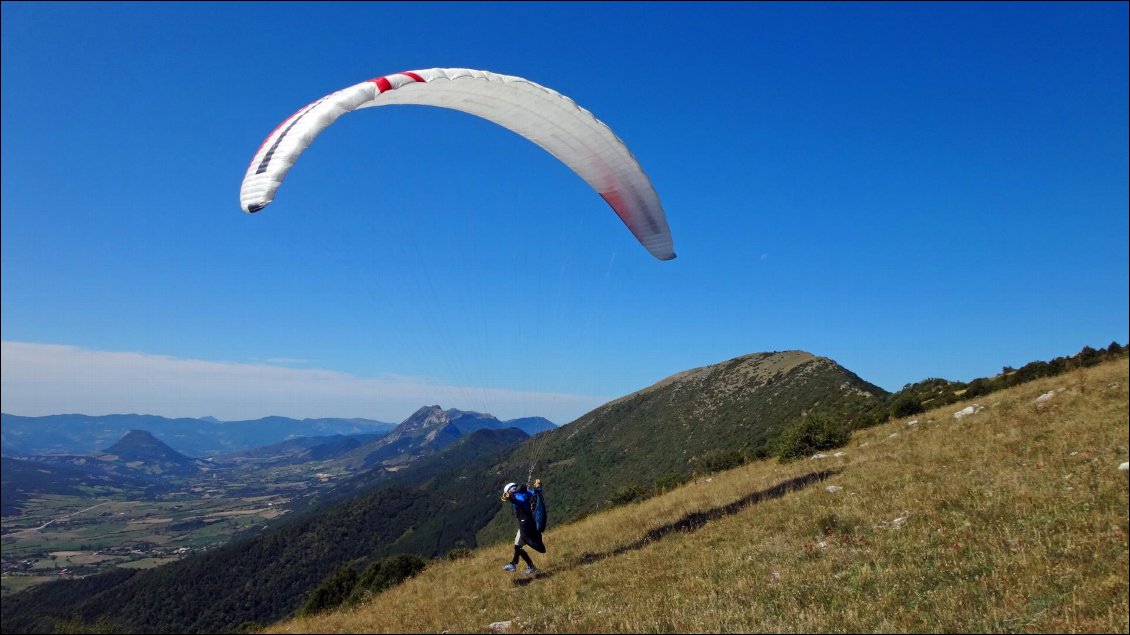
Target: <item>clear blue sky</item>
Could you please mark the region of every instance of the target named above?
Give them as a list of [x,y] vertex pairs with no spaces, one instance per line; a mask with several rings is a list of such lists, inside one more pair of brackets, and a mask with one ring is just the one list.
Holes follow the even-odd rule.
[[[187,3],[19,3],[2,8],[2,268],[3,410],[19,414],[141,411],[170,416],[356,416],[398,421],[424,402],[513,416],[544,414],[563,424],[590,407],[685,369],[752,352],[798,349],[829,357],[887,390],[933,376],[962,380],[1128,338],[1128,55],[1126,3],[723,4]],[[240,212],[237,191],[250,157],[279,121],[323,94],[379,75],[429,67],[463,67],[521,76],[570,96],[610,126],[632,149],[664,201],[679,259],[653,260],[590,187],[541,149],[498,126],[460,113],[422,107],[379,108],[344,116],[303,155],[270,208],[253,216]]]

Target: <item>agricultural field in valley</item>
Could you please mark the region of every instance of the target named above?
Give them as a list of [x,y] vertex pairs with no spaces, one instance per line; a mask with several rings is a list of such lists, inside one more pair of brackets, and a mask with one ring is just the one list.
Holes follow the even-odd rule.
[[288,511],[286,505],[295,498],[331,487],[343,472],[322,472],[309,466],[266,467],[245,465],[211,471],[206,478],[173,483],[158,495],[133,488],[98,487],[80,495],[34,494],[23,505],[21,513],[3,518],[0,594],[6,595],[52,580],[82,577],[117,567],[150,568],[219,546],[244,533],[259,531]]

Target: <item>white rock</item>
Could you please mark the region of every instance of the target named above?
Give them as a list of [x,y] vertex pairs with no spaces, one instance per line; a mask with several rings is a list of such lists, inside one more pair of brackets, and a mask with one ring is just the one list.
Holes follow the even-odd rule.
[[818,547],[823,550],[823,549],[827,549],[829,545],[826,541],[821,541],[817,543]]
[[1125,472],[1129,470],[1130,470],[1130,462],[1124,462],[1120,464],[1118,469]]
[[843,488],[840,486],[834,485],[830,485],[825,488],[827,492],[831,493],[835,493],[841,491]]
[[956,421],[966,416],[972,415],[981,412],[985,407],[975,404],[954,413],[953,417]]
[[910,421],[905,424],[909,427],[912,427],[918,425],[918,420],[916,419],[911,421]]
[[513,622],[513,620],[506,620],[508,621],[503,621],[491,623],[488,627],[489,632],[494,633],[504,633],[509,632]]
[[1053,390],[1046,393],[1042,394],[1035,399],[1036,402],[1043,402],[1048,400],[1055,396],[1059,391]]
[[885,439],[889,439],[888,440],[899,436],[899,433],[896,432],[891,434]]
[[839,451],[835,453],[834,452],[833,457],[840,458],[846,455],[843,451]]
[[822,453],[817,453],[810,458],[813,459],[822,459],[827,458],[827,455]]

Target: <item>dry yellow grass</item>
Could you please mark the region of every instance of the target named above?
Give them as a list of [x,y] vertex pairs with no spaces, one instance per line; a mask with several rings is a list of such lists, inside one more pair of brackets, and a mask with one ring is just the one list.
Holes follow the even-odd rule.
[[[417,577],[353,609],[278,623],[268,630],[287,633],[484,632],[492,622],[511,620],[510,632],[602,633],[607,632],[1128,632],[1128,484],[1118,465],[1128,459],[1128,363],[1122,360],[1067,375],[1042,380],[856,433],[842,456],[780,464],[773,461],[755,463],[693,483],[656,498],[557,527],[547,533],[548,554],[535,559],[546,574],[532,581],[498,570],[510,557],[509,545],[482,548],[464,560],[435,563]],[[953,413],[976,402],[985,409],[955,421]],[[691,530],[663,531],[690,518]],[[771,488],[787,482],[799,487],[784,493]],[[695,514],[713,515],[709,522],[694,524]],[[1062,389],[1042,402],[1038,396]]]

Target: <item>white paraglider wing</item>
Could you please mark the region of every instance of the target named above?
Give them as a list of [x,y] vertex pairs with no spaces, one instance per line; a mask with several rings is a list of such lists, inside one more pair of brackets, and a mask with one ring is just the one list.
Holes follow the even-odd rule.
[[338,91],[309,104],[281,123],[265,140],[251,162],[240,189],[241,207],[248,212],[258,212],[272,201],[285,176],[313,139],[342,115],[360,108],[400,104],[430,105],[462,111],[490,120],[519,134],[542,147],[573,170],[606,200],[644,247],[659,260],[674,259],[673,243],[663,208],[651,182],[627,147],[608,127],[570,99],[554,91],[524,79],[479,70],[438,68],[398,73],[377,78]]

